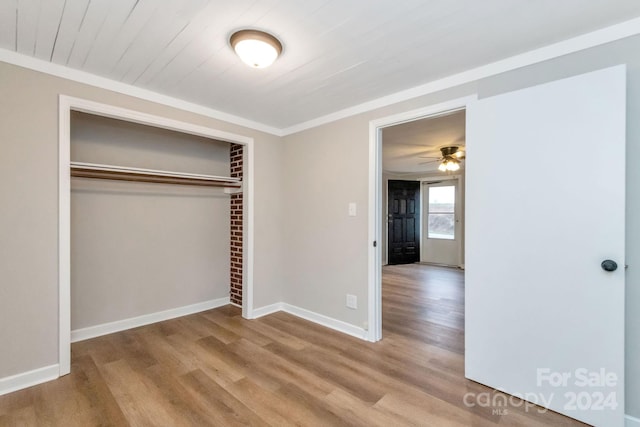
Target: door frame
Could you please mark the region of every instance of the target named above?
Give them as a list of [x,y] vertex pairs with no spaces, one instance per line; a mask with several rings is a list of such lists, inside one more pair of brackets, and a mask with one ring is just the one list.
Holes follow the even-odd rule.
[[369,122],[369,178],[368,235],[368,323],[367,340],[371,342],[379,341],[382,337],[382,291],[381,287],[382,259],[381,249],[382,225],[382,130],[387,127],[431,117],[436,117],[448,113],[464,109],[471,103],[477,100],[477,93],[472,95],[436,104],[373,120]]
[[244,199],[243,208],[243,220],[245,233],[243,244],[243,296],[242,313],[244,318],[253,318],[254,233],[254,139],[249,137],[207,127],[88,100],[60,94],[59,99],[58,186],[58,282],[59,294],[58,309],[59,323],[58,327],[59,343],[59,376],[69,374],[71,361],[71,239],[70,235],[71,229],[70,215],[71,199],[70,185],[71,111],[76,111],[174,131],[244,145],[243,188]]
[[455,235],[455,239],[457,246],[457,260],[456,264],[444,264],[430,263],[424,260],[423,254],[427,251],[421,251],[420,262],[424,263],[464,269],[463,259],[464,237],[464,211],[463,207],[464,195],[462,192],[462,187],[463,183],[462,174],[456,174],[452,175],[448,175],[444,178],[430,177],[420,179],[421,185],[421,197],[422,205],[421,225],[422,229],[427,231],[421,237],[421,248],[426,248],[426,241],[428,238],[428,196],[430,186],[437,186],[448,182],[453,183],[448,185],[455,185]]

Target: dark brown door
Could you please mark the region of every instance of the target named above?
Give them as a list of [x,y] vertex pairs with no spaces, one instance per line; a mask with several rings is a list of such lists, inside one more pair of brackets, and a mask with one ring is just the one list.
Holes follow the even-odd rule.
[[418,262],[420,255],[419,249],[420,223],[420,182],[414,181],[388,180],[388,230],[389,264],[404,264]]

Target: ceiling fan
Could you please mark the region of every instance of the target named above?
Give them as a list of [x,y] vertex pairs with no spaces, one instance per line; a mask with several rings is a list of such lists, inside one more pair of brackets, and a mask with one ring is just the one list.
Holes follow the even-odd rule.
[[442,156],[438,157],[418,156],[424,158],[434,158],[437,160],[427,161],[420,164],[425,164],[437,162],[440,162],[438,169],[443,172],[450,171],[456,171],[460,169],[460,161],[465,158],[465,154],[463,148],[458,146],[446,146],[440,148]]

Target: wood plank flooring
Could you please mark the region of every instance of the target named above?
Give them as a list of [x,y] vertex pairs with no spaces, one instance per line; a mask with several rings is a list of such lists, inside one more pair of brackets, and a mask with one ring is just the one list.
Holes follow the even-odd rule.
[[385,267],[383,274],[384,339],[377,343],[367,343],[283,313],[278,313],[253,321],[242,320],[240,309],[230,306],[72,344],[72,373],[58,380],[0,397],[0,426],[290,426],[576,426],[582,424],[552,412],[540,413],[537,408],[508,406],[506,415],[493,414],[494,407],[468,407],[464,402],[465,393],[493,393],[490,389],[463,378],[463,276],[459,270],[415,265]]

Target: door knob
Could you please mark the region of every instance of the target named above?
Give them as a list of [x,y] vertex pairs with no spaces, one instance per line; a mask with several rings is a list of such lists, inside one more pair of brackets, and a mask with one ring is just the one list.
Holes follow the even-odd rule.
[[618,267],[617,263],[615,261],[611,260],[604,260],[601,264],[602,269],[606,271],[611,272],[615,271]]

